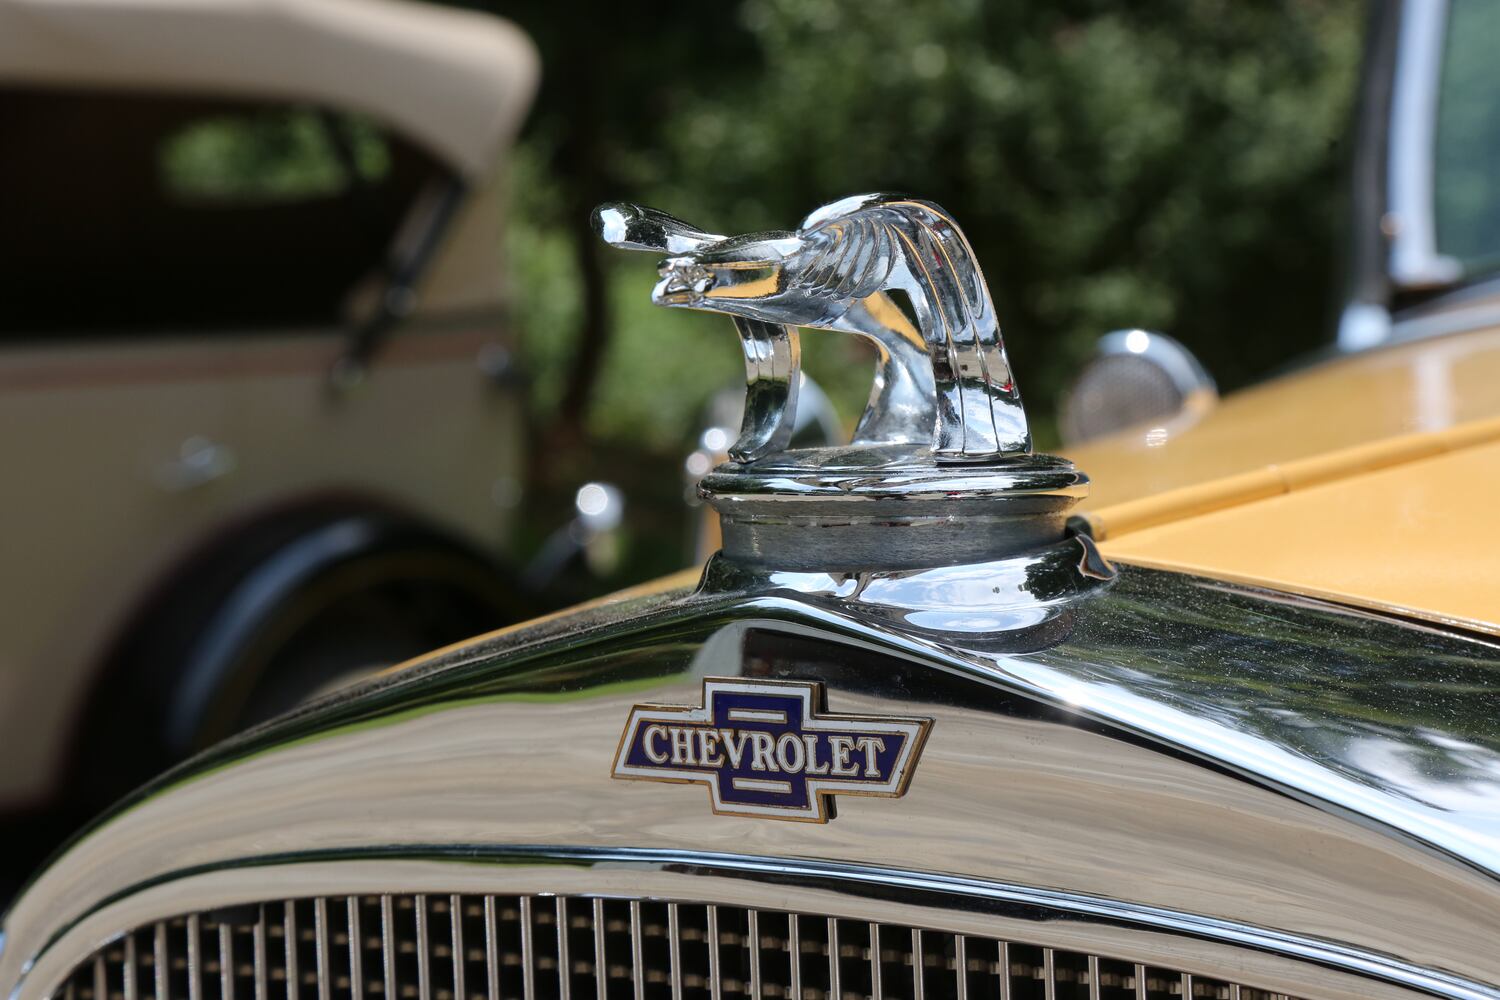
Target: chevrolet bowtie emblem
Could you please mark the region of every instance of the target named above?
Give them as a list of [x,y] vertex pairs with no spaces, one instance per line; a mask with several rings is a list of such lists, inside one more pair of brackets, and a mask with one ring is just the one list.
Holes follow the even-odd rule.
[[614,762],[613,778],[707,784],[715,813],[823,823],[834,815],[833,794],[898,797],[905,793],[932,720],[824,713],[820,683],[705,678],[702,707],[641,705],[632,709]]

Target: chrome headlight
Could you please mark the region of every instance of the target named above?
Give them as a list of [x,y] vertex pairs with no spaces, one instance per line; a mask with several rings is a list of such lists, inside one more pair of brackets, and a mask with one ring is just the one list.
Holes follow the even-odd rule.
[[1100,339],[1094,357],[1086,363],[1062,398],[1058,426],[1064,441],[1071,446],[1130,427],[1195,419],[1212,408],[1217,399],[1217,388],[1211,376],[1185,346],[1165,334],[1137,329],[1113,331]]

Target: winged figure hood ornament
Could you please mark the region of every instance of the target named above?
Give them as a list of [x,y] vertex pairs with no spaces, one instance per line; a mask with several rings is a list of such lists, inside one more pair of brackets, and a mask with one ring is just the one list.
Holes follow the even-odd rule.
[[[595,213],[596,229],[609,245],[663,254],[652,298],[660,306],[722,313],[732,317],[745,356],[747,388],[744,422],[727,464],[703,481],[704,494],[724,518],[726,552],[746,557],[798,558],[781,546],[832,539],[828,531],[805,537],[796,529],[861,521],[929,525],[956,517],[1004,517],[1009,529],[1000,542],[1011,547],[1061,532],[1065,511],[1082,495],[1087,479],[1062,459],[1033,455],[1029,427],[1003,342],[994,304],[972,248],[952,217],[934,203],[888,193],[845,197],[811,213],[796,230],[729,236],[710,234],[655,209],[624,203],[603,204]],[[787,451],[797,405],[800,326],[852,334],[872,342],[878,356],[870,399],[847,448]],[[875,549],[891,549],[894,536],[868,536]],[[919,546],[926,546],[945,531],[921,531]],[[846,531],[837,540],[841,549],[859,537]],[[844,556],[855,561],[862,545]]]

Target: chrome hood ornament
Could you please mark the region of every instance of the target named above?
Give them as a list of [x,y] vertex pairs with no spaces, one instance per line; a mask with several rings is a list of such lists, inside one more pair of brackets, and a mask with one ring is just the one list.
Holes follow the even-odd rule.
[[[600,235],[613,246],[667,253],[653,297],[655,304],[724,313],[734,318],[745,352],[749,391],[744,432],[730,453],[736,461],[750,461],[786,447],[796,404],[793,374],[800,364],[796,326],[852,333],[872,341],[880,355],[873,390],[854,443],[915,443],[930,438],[937,462],[986,462],[1031,451],[1031,436],[1005,351],[993,302],[968,242],[951,218],[935,204],[899,196],[877,194],[848,197],[809,214],[797,232],[770,232],[731,237],[706,234],[658,210],[618,203],[602,206],[595,214]],[[892,295],[905,295],[915,313],[915,324]]]
[[[657,210],[623,203],[602,205],[594,215],[599,235],[612,246],[665,254],[652,298],[657,305],[723,313],[733,318],[747,365],[747,397],[741,434],[727,462],[702,482],[702,495],[722,514],[726,555],[783,568],[857,567],[895,569],[977,562],[1062,538],[1067,511],[1083,494],[1088,480],[1064,460],[1032,454],[1029,428],[1002,339],[995,307],[970,245],[952,218],[936,204],[898,195],[868,194],[841,199],[810,214],[796,231],[726,236],[708,234]],[[799,363],[798,326],[854,334],[872,342],[878,356],[871,397],[847,448],[786,450],[796,412]],[[892,535],[892,526],[915,529]]]

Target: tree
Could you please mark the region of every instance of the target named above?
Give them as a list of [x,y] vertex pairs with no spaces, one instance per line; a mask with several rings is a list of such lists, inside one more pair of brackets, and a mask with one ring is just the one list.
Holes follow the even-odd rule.
[[[589,16],[538,4],[506,9],[539,39],[547,82],[526,140],[530,189],[518,191],[518,214],[537,243],[566,238],[574,256],[569,277],[533,273],[531,287],[552,280],[576,282],[578,338],[558,413],[561,425],[578,429],[590,399],[614,402],[594,431],[672,442],[692,429],[680,397],[712,391],[705,378],[682,378],[683,350],[732,377],[735,353],[720,319],[667,319],[644,306],[643,263],[607,264],[629,284],[613,295],[585,221],[591,204],[618,196],[653,203],[715,231],[787,228],[822,202],[861,190],[904,190],[940,202],[963,224],[987,272],[1028,403],[1044,419],[1066,379],[1102,332],[1124,325],[1163,328],[1195,349],[1224,387],[1237,386],[1327,339],[1340,290],[1341,200],[1363,4],[1355,0],[1201,0],[907,3],[896,0],[745,0],[721,5],[605,5]],[[855,409],[869,381],[857,345],[845,338],[821,349],[825,380]],[[668,379],[652,386],[650,366],[598,362],[622,337],[636,354],[667,341],[675,352]],[[639,428],[664,411],[673,428]],[[644,390],[650,401],[634,410],[626,396]]]

